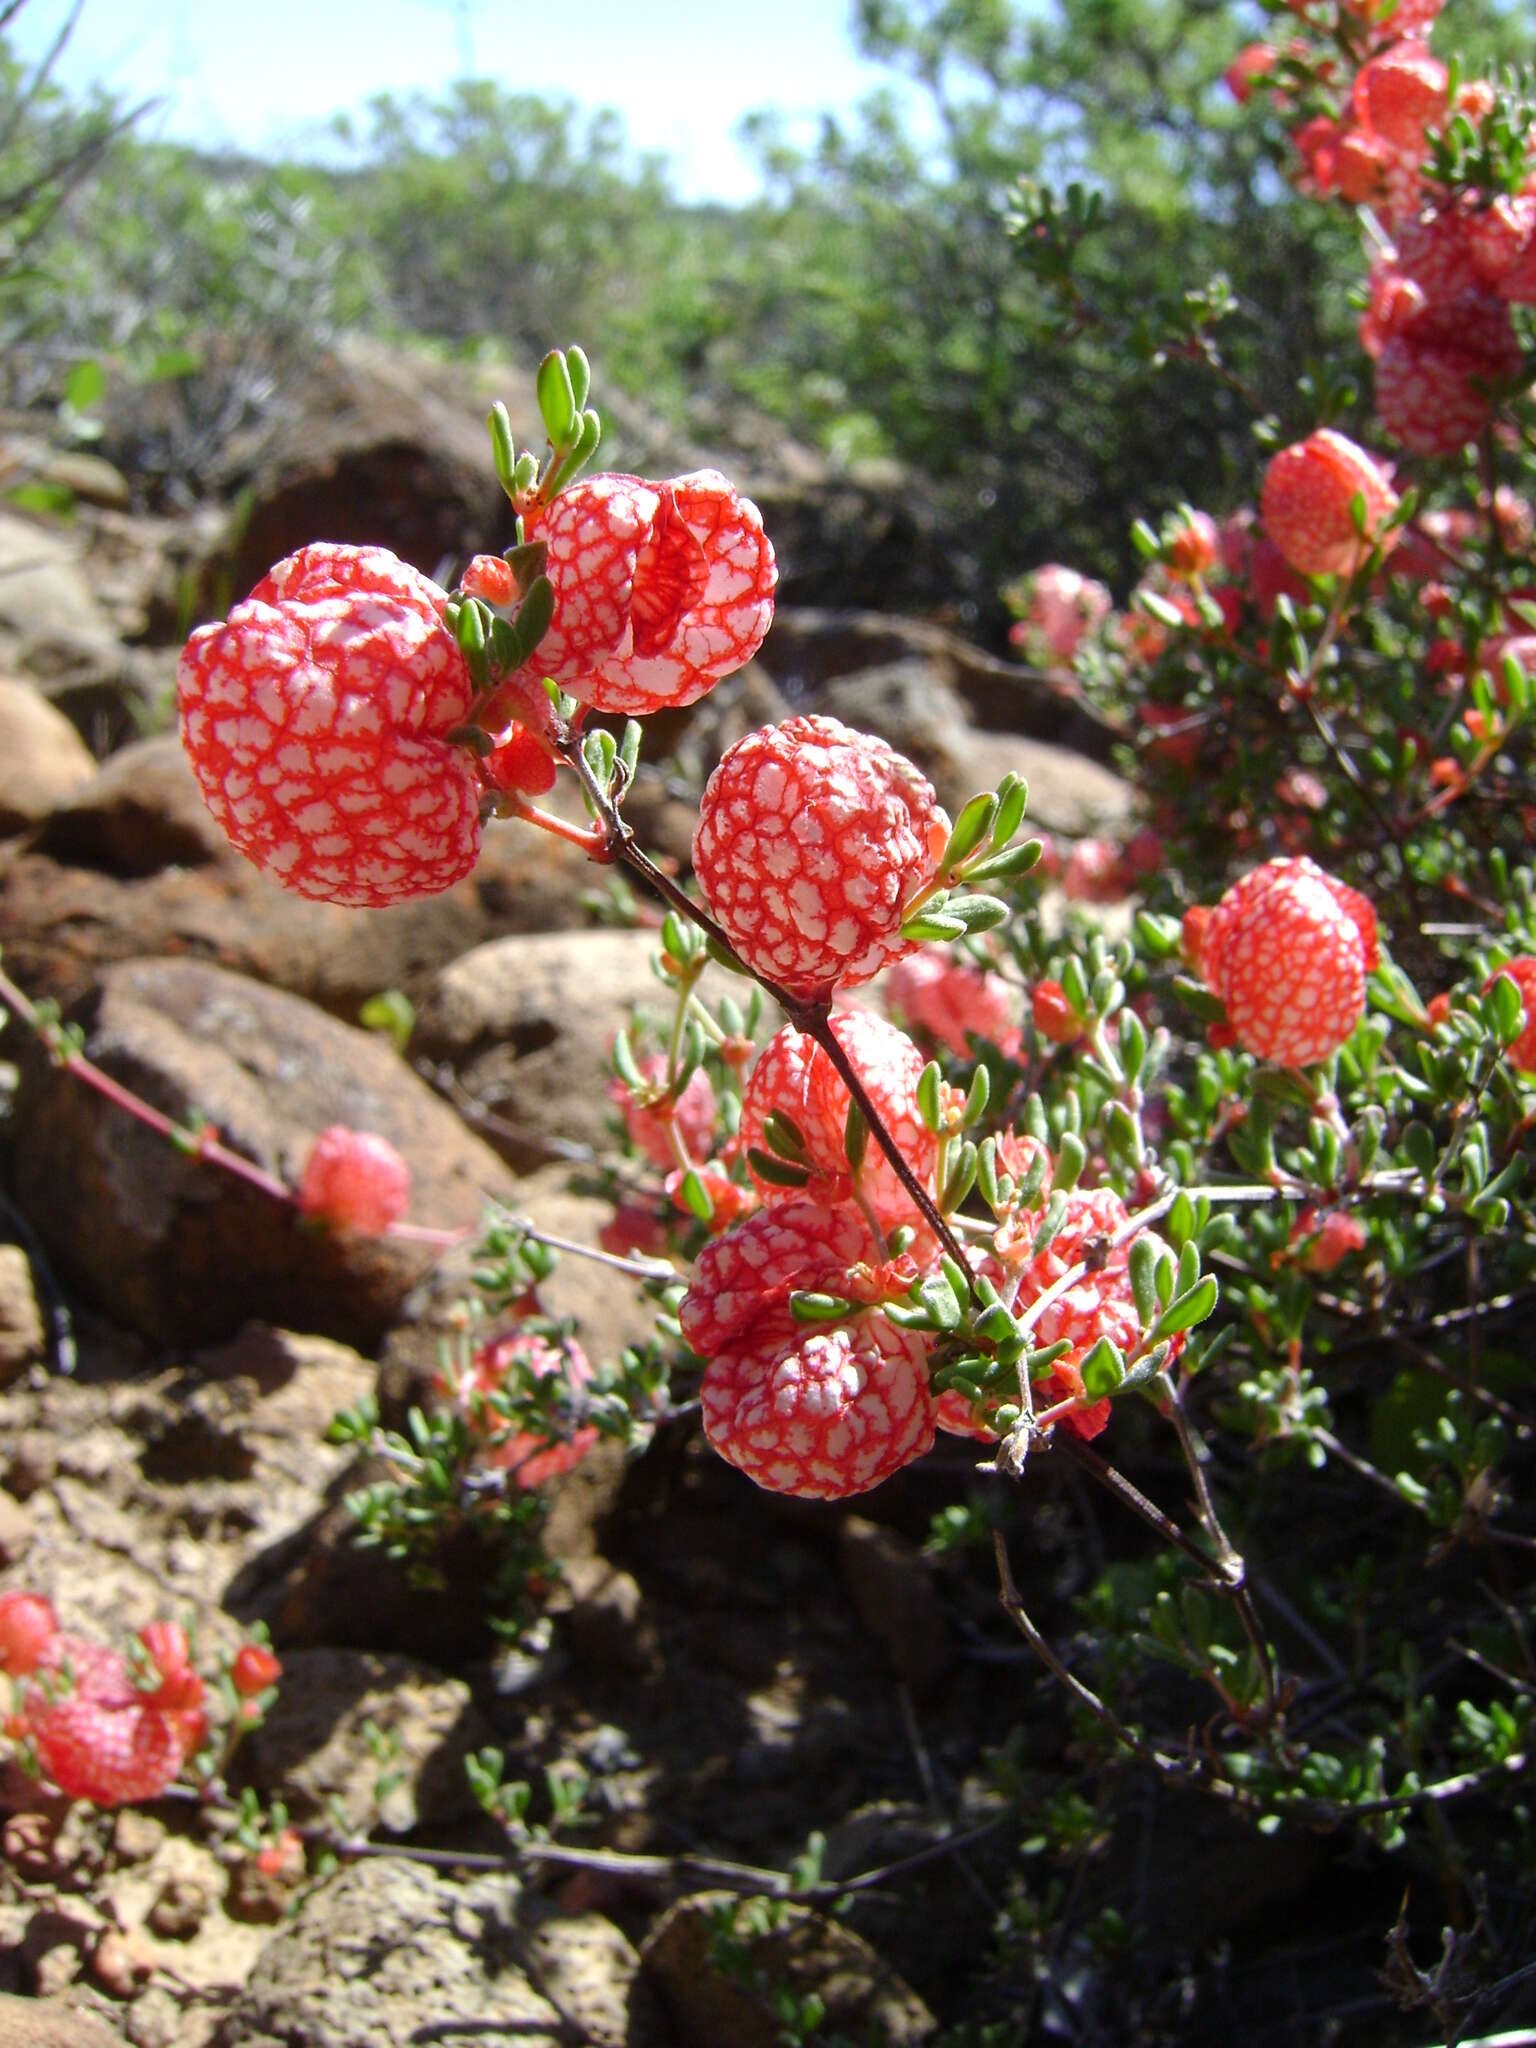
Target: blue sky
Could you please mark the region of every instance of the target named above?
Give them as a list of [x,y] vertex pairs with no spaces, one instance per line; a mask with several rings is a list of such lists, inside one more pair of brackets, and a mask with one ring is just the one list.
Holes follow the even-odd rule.
[[[463,55],[506,86],[617,108],[636,147],[669,155],[680,191],[692,198],[742,199],[756,189],[750,158],[731,140],[735,126],[748,111],[772,106],[809,122],[820,110],[844,110],[894,75],[857,57],[852,44],[848,0],[628,0],[343,0],[85,0],[84,14],[58,75],[71,86],[102,82],[121,95],[162,99],[148,131],[203,144],[293,154],[313,149],[328,116],[356,107],[374,92],[437,88],[461,74]],[[64,0],[28,0],[11,32],[23,57],[37,58],[65,16]]]

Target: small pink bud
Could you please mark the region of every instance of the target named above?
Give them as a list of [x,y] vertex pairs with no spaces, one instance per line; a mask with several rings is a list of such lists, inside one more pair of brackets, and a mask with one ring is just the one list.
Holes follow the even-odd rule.
[[394,1147],[380,1136],[337,1125],[327,1129],[317,1139],[305,1167],[299,1193],[300,1211],[334,1228],[378,1236],[406,1212],[410,1193],[409,1168]]

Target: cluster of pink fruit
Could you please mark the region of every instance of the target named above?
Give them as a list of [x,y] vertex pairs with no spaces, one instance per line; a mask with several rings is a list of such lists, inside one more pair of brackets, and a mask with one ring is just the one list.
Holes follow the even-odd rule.
[[[52,1604],[42,1595],[14,1590],[0,1596],[0,1670],[10,1682],[13,1698],[2,1727],[22,1758],[64,1796],[108,1807],[152,1799],[164,1792],[209,1738],[206,1682],[193,1666],[187,1633],[178,1622],[158,1621],[139,1631],[128,1654],[60,1630]],[[242,1644],[226,1671],[237,1719],[259,1720],[262,1699],[281,1675],[281,1664],[264,1643]]]
[[[700,1069],[674,1090],[655,1061],[624,1105],[635,1141],[679,1183],[696,1175],[710,1198],[712,1234],[680,1313],[685,1334],[706,1359],[702,1404],[710,1441],[763,1484],[819,1497],[859,1492],[922,1453],[938,1427],[996,1434],[998,1406],[930,1390],[931,1336],[889,1311],[942,1266],[937,1182],[950,1101],[919,1111],[923,1056],[898,1028],[862,1011],[829,1017],[833,998],[893,967],[892,1006],[960,1052],[970,1029],[1017,1046],[1005,988],[995,975],[920,951],[914,918],[959,876],[950,822],[922,773],[884,743],[817,716],[749,733],[722,758],[703,795],[692,861],[712,929],[791,1015],[746,1077],[739,1138],[714,1159],[714,1093]],[[571,831],[527,802],[564,765],[575,768],[586,709],[625,713],[687,704],[754,654],[771,619],[775,561],[755,508],[710,472],[664,485],[605,475],[522,505],[527,540],[509,558],[475,557],[457,600],[379,550],[316,546],[280,565],[226,621],[193,634],[180,669],[183,738],[210,805],[241,849],[287,886],[347,903],[382,904],[445,888],[474,863],[483,808]],[[1288,1068],[1328,1061],[1356,1027],[1378,951],[1372,906],[1308,859],[1270,860],[1185,924],[1188,958],[1225,1006],[1227,1041]],[[1045,1158],[977,1240],[980,1269],[1015,1315],[1039,1302],[1040,1343],[1062,1346],[1039,1390],[1073,1429],[1101,1427],[1106,1405],[1085,1398],[1077,1368],[1103,1336],[1134,1350],[1141,1329],[1127,1275],[1133,1224],[1110,1189],[1070,1187],[1054,1243],[1033,1251],[1052,1164]],[[1369,455],[1327,430],[1274,458],[1262,493],[1265,539],[1292,575],[1347,575],[1396,541],[1397,495]],[[459,1395],[488,1448],[524,1485],[582,1455],[584,1434],[500,1426],[510,1380],[582,1388],[591,1369],[523,1334],[484,1350]],[[517,669],[477,683],[453,619],[470,597],[516,623],[530,544],[551,586],[542,639]],[[1164,555],[1170,574],[1198,591],[1220,545],[1213,522],[1191,513]],[[1054,655],[1097,614],[1091,592],[1036,583]],[[356,1219],[377,1175],[338,1142],[328,1163],[332,1221]],[[1036,1031],[1066,1045],[1090,1028],[1057,984],[1043,981],[1031,995]],[[860,1146],[837,1050],[866,1090],[878,1143]],[[602,814],[582,842],[599,859],[620,849]],[[1027,1152],[1035,1141],[1004,1133],[1000,1146]]]
[[[1371,273],[1369,306],[1361,325],[1361,342],[1376,364],[1376,410],[1383,423],[1410,452],[1434,456],[1453,454],[1489,424],[1499,391],[1522,373],[1522,351],[1511,320],[1511,306],[1536,304],[1536,171],[1512,190],[1450,192],[1425,173],[1428,146],[1460,114],[1474,127],[1493,110],[1494,90],[1485,79],[1457,83],[1425,42],[1440,10],[1440,0],[1403,0],[1395,7],[1364,9],[1344,3],[1340,14],[1366,28],[1369,53],[1351,78],[1338,80],[1336,60],[1298,38],[1283,52],[1268,44],[1250,45],[1237,59],[1227,80],[1241,100],[1265,77],[1278,97],[1285,97],[1283,60],[1338,91],[1338,112],[1315,115],[1293,132],[1307,190],[1372,208],[1384,234]],[[1310,7],[1297,7],[1312,26],[1320,25]]]

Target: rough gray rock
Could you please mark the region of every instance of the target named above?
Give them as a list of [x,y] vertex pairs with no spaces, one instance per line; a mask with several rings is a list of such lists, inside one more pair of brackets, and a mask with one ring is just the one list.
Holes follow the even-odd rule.
[[[314,1231],[293,1207],[185,1154],[57,1067],[34,1044],[23,1049],[23,1080],[15,1110],[16,1194],[61,1273],[130,1328],[166,1342],[215,1342],[254,1317],[367,1345],[377,1340],[434,1261],[432,1249],[397,1239]],[[82,1018],[88,1056],[182,1124],[201,1113],[230,1147],[295,1186],[315,1137],[332,1123],[377,1132],[400,1150],[412,1169],[411,1220],[449,1229],[476,1221],[485,1193],[506,1199],[511,1189],[499,1161],[378,1037],[343,1025],[296,998],[199,963],[151,960],[110,968]]]
[[14,1244],[0,1244],[0,1387],[9,1383],[30,1365],[44,1357],[47,1336],[34,1288],[30,1263],[25,1252]]
[[457,1885],[407,1861],[382,1858],[360,1861],[311,1894],[294,1921],[271,1938],[216,2037],[218,2048],[420,2048],[421,2043],[460,2039],[517,2042],[517,2048],[565,2048],[570,2034],[555,2007],[536,1992],[525,1971],[515,1918],[519,1887],[510,1875]]

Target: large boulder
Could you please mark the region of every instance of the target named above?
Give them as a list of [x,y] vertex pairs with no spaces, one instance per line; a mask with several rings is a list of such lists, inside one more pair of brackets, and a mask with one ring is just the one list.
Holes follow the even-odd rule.
[[573,845],[522,825],[493,824],[475,870],[450,891],[373,912],[314,902],[283,889],[229,847],[207,810],[174,732],[125,746],[27,839],[0,851],[0,919],[10,971],[34,994],[72,1005],[88,992],[100,970],[126,958],[179,954],[250,974],[350,1018],[370,995],[391,987],[413,995],[440,967],[478,945],[507,932],[560,929],[584,921],[583,899],[602,875]]
[[[33,1041],[26,1049],[14,1123],[16,1196],[64,1277],[127,1326],[162,1341],[214,1341],[256,1317],[370,1346],[390,1324],[436,1255],[420,1243],[311,1230],[293,1207],[184,1153],[52,1062]],[[201,963],[160,959],[124,963],[109,969],[77,1018],[89,1058],[180,1123],[206,1117],[232,1149],[295,1186],[315,1136],[332,1123],[378,1132],[403,1154],[412,1168],[412,1220],[448,1229],[474,1223],[486,1194],[507,1198],[509,1181],[498,1159],[379,1037],[343,1025],[297,998]]]
[[[497,1114],[497,1144],[518,1168],[531,1168],[562,1148],[610,1149],[616,1113],[607,1098],[613,1037],[641,1005],[669,1029],[674,998],[651,967],[659,943],[655,932],[641,929],[536,934],[500,939],[467,953],[440,971],[422,995],[414,1044],[423,1056],[450,1064],[472,1096]],[[740,1000],[748,984],[712,969],[700,988],[706,1002],[733,988]]]
[[991,655],[945,627],[883,611],[780,607],[760,657],[777,684],[802,708],[817,709],[819,695],[836,679],[911,661],[926,663],[938,681],[956,691],[971,722],[985,731],[1026,735],[1075,749],[1107,763],[1118,736],[1077,697],[1043,672]]

